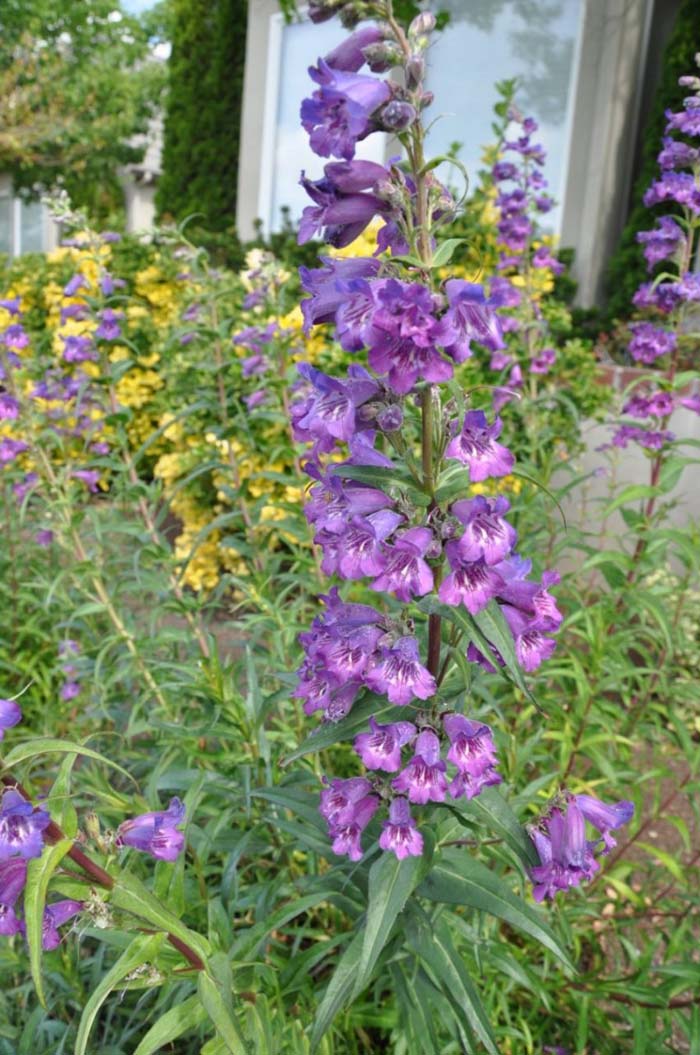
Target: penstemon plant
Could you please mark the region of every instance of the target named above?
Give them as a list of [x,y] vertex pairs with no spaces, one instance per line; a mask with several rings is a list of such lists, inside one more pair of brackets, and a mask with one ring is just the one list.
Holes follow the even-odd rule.
[[[317,1],[309,9],[314,22],[338,15],[349,29],[373,17],[309,71],[317,88],[302,105],[301,119],[315,153],[330,158],[321,180],[301,179],[313,202],[301,217],[300,242],[320,231],[333,246],[348,245],[377,214],[383,219],[375,258],[323,259],[321,268],[301,271],[306,324],[333,323],[340,346],[352,354],[366,351],[368,368],[354,363],[342,378],[303,368],[307,389],[291,408],[296,438],[312,445],[305,472],[313,479],[305,512],[323,554],[322,571],[358,585],[358,600],[344,600],[335,586],[323,597],[324,611],[300,639],[305,654],[296,691],[307,714],[320,712],[324,723],[297,752],[303,754],[349,739],[365,772],[327,780],[319,804],[335,854],[362,864],[381,850],[369,872],[369,905],[365,931],[350,945],[326,993],[316,1026],[317,1034],[347,997],[362,990],[390,936],[397,956],[402,938],[393,927],[399,913],[423,935],[412,948],[449,989],[431,940],[424,897],[494,910],[492,894],[507,895],[520,923],[531,910],[496,876],[462,852],[443,848],[454,843],[447,818],[490,818],[502,838],[507,826],[539,901],[591,878],[615,840],[611,833],[632,818],[632,803],[606,804],[562,788],[526,835],[494,787],[502,782],[494,731],[481,717],[479,671],[509,680],[521,701],[531,696],[524,678],[551,656],[562,617],[549,590],[559,579],[553,570],[531,578],[532,560],[516,552],[516,532],[507,520],[509,500],[498,492],[498,480],[513,470],[514,456],[498,439],[502,422],[470,407],[470,396],[454,380],[455,366],[472,355],[472,342],[499,354],[505,345],[495,309],[501,302],[475,283],[438,277],[456,247],[455,239],[436,244],[435,233],[455,216],[455,201],[434,175],[441,158],[426,159],[424,115],[433,98],[425,87],[426,53],[436,21],[423,12],[406,28],[396,19],[391,1],[359,4]],[[379,130],[392,133],[402,145],[406,160],[385,166],[355,158],[356,143]],[[458,1017],[457,1032],[472,1030],[493,1051],[492,1033],[471,990],[467,1025]],[[485,901],[475,900],[469,873],[484,884]],[[394,71],[391,82],[360,72],[365,64],[374,72]],[[529,125],[518,149],[529,155]],[[586,821],[600,834],[590,840]],[[441,950],[449,938],[439,929]]]

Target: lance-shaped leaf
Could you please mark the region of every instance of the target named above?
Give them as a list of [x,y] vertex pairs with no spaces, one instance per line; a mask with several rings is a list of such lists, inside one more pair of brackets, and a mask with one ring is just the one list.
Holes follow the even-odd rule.
[[133,875],[122,873],[112,889],[110,899],[113,906],[128,912],[158,929],[174,936],[187,945],[204,962],[210,954],[210,944],[199,934],[190,930],[180,919],[162,905],[158,899]]
[[[43,920],[49,883],[52,876],[73,844],[72,839],[64,839],[54,845],[45,849],[41,856],[27,861],[27,878],[24,895],[24,907],[26,931],[30,960],[30,968],[37,996],[42,1006],[46,1007],[41,970],[43,927]],[[83,887],[83,896],[87,888]]]
[[554,953],[569,969],[574,970],[568,955],[536,910],[511,890],[506,882],[483,864],[466,853],[449,849],[442,852],[439,860],[418,889],[418,893],[433,901],[470,907],[501,919],[530,936]]
[[140,935],[134,938],[128,947],[99,983],[86,1003],[78,1028],[78,1032],[74,1051],[74,1055],[85,1055],[90,1033],[100,1009],[111,992],[131,973],[145,964],[152,963],[165,941],[165,935]]
[[311,1052],[316,1052],[336,1015],[351,999],[354,987],[356,974],[361,959],[363,947],[363,934],[360,930],[352,939],[339,960],[333,975],[326,989],[315,1019],[311,1040]]
[[207,1014],[198,995],[194,995],[180,1004],[176,1005],[162,1015],[148,1031],[135,1050],[134,1055],[152,1055],[167,1044],[171,1044],[185,1033],[195,1029],[207,1019]]

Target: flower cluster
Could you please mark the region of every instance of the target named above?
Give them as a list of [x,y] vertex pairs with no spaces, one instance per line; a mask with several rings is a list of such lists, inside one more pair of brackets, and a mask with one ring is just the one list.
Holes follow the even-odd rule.
[[[382,23],[382,47],[403,70],[403,87],[398,91],[357,72],[379,44],[360,45],[359,31],[311,72],[322,88],[301,111],[315,151],[346,159],[326,166],[323,187],[303,180],[314,201],[302,222],[301,241],[313,227],[339,246],[378,216],[383,220],[374,257],[323,257],[319,269],[301,269],[305,328],[332,323],[341,348],[353,355],[366,351],[368,368],[357,362],[335,377],[305,364],[291,415],[295,438],[311,447],[305,470],[311,479],[306,511],[326,574],[361,584],[377,596],[377,605],[344,601],[335,586],[323,599],[324,611],[300,638],[304,653],[296,693],[308,714],[320,712],[326,722],[345,719],[362,694],[374,693],[390,721],[369,718],[369,731],[357,735],[353,746],[368,775],[328,781],[320,802],[335,853],[361,858],[363,831],[381,815],[379,846],[400,858],[423,853],[423,838],[412,808],[475,795],[501,780],[492,730],[483,721],[456,710],[445,686],[459,655],[491,672],[507,663],[502,652],[512,650],[521,669],[533,672],[552,653],[562,616],[548,589],[559,580],[555,571],[531,579],[532,563],[518,555],[506,497],[481,495],[483,481],[498,481],[513,472],[514,456],[500,441],[501,421],[476,408],[459,412],[444,388],[477,345],[497,354],[505,347],[495,309],[504,301],[475,283],[432,275],[433,231],[450,215],[449,197],[424,164],[421,112],[430,102],[422,84],[424,48],[435,20],[424,13],[407,32]],[[408,161],[387,168],[353,160],[354,142],[383,125],[389,94],[411,117],[398,133]],[[486,609],[504,636],[456,632],[466,624],[476,628]],[[523,155],[540,158],[526,136],[516,146]],[[341,78],[334,66],[340,55],[354,67]]]
[[[635,390],[622,408],[623,413],[635,422],[623,421],[612,436],[612,445],[625,448],[631,441],[660,457],[676,437],[667,427],[673,412],[680,406],[700,414],[700,401],[697,397],[678,394],[674,385],[687,319],[700,301],[700,277],[692,269],[697,247],[697,234],[700,226],[700,77],[682,77],[679,84],[692,90],[680,112],[667,112],[666,132],[658,158],[660,173],[644,195],[644,205],[673,207],[674,215],[661,215],[651,230],[640,232],[637,237],[643,248],[649,271],[659,272],[653,281],[642,284],[633,299],[635,306],[652,315],[651,319],[632,323],[628,350],[635,363],[663,366],[666,377],[662,388],[656,379],[645,379]],[[677,132],[684,138],[674,138]]]

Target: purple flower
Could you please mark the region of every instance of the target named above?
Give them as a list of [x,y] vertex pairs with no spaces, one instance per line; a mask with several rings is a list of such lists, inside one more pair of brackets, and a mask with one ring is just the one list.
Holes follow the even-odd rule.
[[105,308],[99,314],[100,323],[95,332],[96,336],[109,341],[117,339],[121,336],[121,328],[119,320],[123,318],[123,312],[117,311],[110,308]]
[[657,159],[662,170],[674,169],[694,166],[700,158],[700,152],[686,143],[675,140],[670,137],[664,137],[662,141],[663,145]]
[[365,682],[374,692],[386,694],[391,703],[399,705],[407,704],[416,697],[423,700],[430,698],[438,691],[434,676],[420,663],[418,644],[414,637],[402,637],[390,648],[382,649],[380,656],[368,670],[365,676]]
[[556,647],[556,641],[548,635],[555,629],[550,619],[538,617],[532,618],[520,610],[504,603],[502,610],[514,638],[516,655],[518,661],[525,671],[529,673],[534,671],[546,660],[550,658]]
[[98,485],[101,473],[97,470],[78,469],[71,472],[72,477],[81,481],[92,494],[98,492]]
[[685,111],[676,113],[669,111],[666,112],[667,122],[667,131],[675,130],[689,136],[700,136],[700,100],[696,97],[689,97],[684,100]]
[[484,787],[501,783],[501,777],[495,770],[498,761],[491,730],[487,725],[475,721],[458,714],[451,714],[444,717],[443,724],[451,745],[446,758],[458,768],[458,774],[450,785],[450,793],[454,799],[464,794],[469,800],[479,794]]
[[650,269],[663,260],[675,255],[685,242],[685,238],[682,228],[669,216],[657,218],[655,228],[649,231],[642,231],[637,234],[637,241],[644,245],[644,255]]
[[51,951],[57,948],[61,942],[61,938],[58,928],[63,925],[83,910],[84,906],[83,902],[70,899],[65,899],[47,906],[44,911],[42,927],[42,946],[45,951]]
[[444,546],[452,570],[440,585],[438,593],[441,602],[453,606],[463,604],[473,616],[487,606],[490,600],[496,596],[504,585],[503,580],[496,569],[489,567],[482,558],[475,561],[466,560],[462,555],[459,542],[451,541]]
[[81,685],[77,682],[68,680],[70,681],[65,682],[60,691],[60,698],[65,701],[69,701],[78,697],[82,690]]
[[391,89],[388,84],[373,77],[333,69],[321,58],[317,68],[311,67],[308,73],[319,87],[310,98],[303,100],[301,107],[302,126],[309,133],[311,149],[317,154],[323,157],[333,156],[349,160],[353,158],[357,141],[365,137],[372,129],[371,120],[372,114],[391,97]]
[[324,570],[329,574],[336,570],[345,579],[355,579],[380,575],[387,566],[387,548],[383,542],[395,532],[404,517],[389,510],[381,510],[366,517],[354,517],[345,534],[328,539],[321,535],[318,539],[328,557],[324,562]]
[[340,856],[349,856],[351,861],[359,861],[363,855],[361,844],[361,837],[364,830],[370,822],[379,805],[379,799],[373,795],[367,795],[351,805],[329,828],[329,835],[331,835],[333,852]]
[[688,397],[682,398],[678,401],[680,405],[700,415],[700,395],[693,395]]
[[43,833],[50,823],[50,815],[41,808],[35,810],[32,804],[24,799],[16,790],[11,788],[3,793],[0,808],[0,862],[16,856],[27,858],[39,857],[43,850],[44,842]]
[[330,68],[347,72],[358,72],[367,60],[364,53],[364,49],[383,40],[383,33],[377,26],[369,25],[358,30],[346,39],[325,57],[325,61]]
[[565,266],[553,256],[547,246],[540,246],[533,254],[531,262],[533,267],[538,268],[548,268],[556,275],[562,274]]
[[13,316],[21,313],[20,305],[21,303],[20,297],[17,297],[9,299],[0,299],[0,307]]
[[42,529],[37,531],[34,537],[35,541],[39,546],[46,547],[52,544],[54,540],[54,532],[49,529]]
[[423,558],[433,540],[432,531],[423,527],[415,527],[403,533],[388,552],[386,565],[383,572],[370,586],[374,590],[385,592],[393,592],[398,599],[407,604],[414,596],[422,596],[432,591],[434,579],[432,571]]
[[378,374],[388,374],[388,383],[395,392],[402,394],[409,392],[419,378],[434,382],[446,381],[452,377],[453,368],[437,351],[436,345],[444,342],[445,325],[436,319],[434,313],[437,307],[437,301],[427,288],[417,283],[402,282],[396,279],[380,279],[371,284],[375,308],[370,318],[365,342],[369,347],[369,364]]
[[21,324],[17,323],[7,327],[2,335],[2,342],[9,348],[20,350],[29,346],[29,337]]
[[387,178],[389,172],[382,166],[369,160],[326,164],[324,178],[316,181],[308,180],[303,172],[300,182],[315,204],[304,208],[299,228],[298,238],[299,244],[303,244],[322,232],[325,241],[338,248],[351,244],[362,232],[376,215],[385,215],[389,210],[387,203],[370,190],[375,184]]
[[[358,280],[365,280],[376,276],[380,266],[378,260],[363,258],[334,258],[321,257],[324,267],[316,269],[300,268],[299,272],[303,289],[312,295],[301,302],[305,332],[309,332],[314,324],[334,321],[339,308],[346,303]],[[360,350],[351,348],[345,350]]]
[[414,748],[415,754],[405,769],[391,782],[394,789],[400,792],[405,792],[412,803],[424,804],[430,801],[443,802],[447,793],[446,764],[440,757],[440,740],[432,730],[425,730],[417,737]]
[[675,440],[675,434],[668,430],[651,430],[629,425],[621,425],[612,436],[612,445],[624,450],[630,442],[635,442],[646,449],[658,451]]
[[499,321],[491,305],[487,300],[482,286],[457,279],[451,279],[444,284],[450,306],[444,318],[447,333],[444,340],[445,351],[457,362],[462,362],[471,355],[470,342],[473,340],[493,351],[504,347]]
[[11,858],[13,859],[0,861],[0,935],[10,937],[22,931],[22,923],[16,913],[14,906],[21,895],[26,884],[27,868],[26,861],[21,858]]
[[4,737],[5,732],[19,723],[22,718],[22,712],[20,707],[14,700],[4,699],[0,699],[0,742]]
[[72,297],[82,289],[90,289],[90,284],[85,276],[80,273],[76,273],[69,281],[64,288],[63,292],[65,297]]
[[291,414],[294,435],[297,440],[306,442],[317,440],[322,441],[322,449],[329,451],[333,449],[336,440],[350,441],[357,430],[356,409],[379,393],[379,386],[366,370],[356,365],[349,368],[347,381],[342,381],[324,374],[307,363],[301,363],[298,368],[300,375],[312,385],[315,391],[305,401],[293,405]]
[[417,829],[416,821],[411,816],[409,803],[405,797],[395,797],[391,803],[389,810],[389,819],[383,822],[383,830],[378,840],[382,850],[393,852],[400,861],[408,856],[421,856],[423,851],[423,839]]
[[651,364],[658,358],[675,350],[677,343],[677,338],[675,333],[647,322],[634,322],[629,325],[633,336],[628,346],[630,354],[635,361]]
[[97,353],[89,337],[72,335],[67,337],[62,338],[64,342],[63,358],[66,362],[73,363],[79,363],[84,361],[97,359]]
[[185,846],[185,835],[178,829],[185,822],[185,807],[178,797],[173,797],[170,801],[167,811],[149,812],[124,822],[119,827],[117,833],[117,845],[133,847],[147,853],[158,860],[175,861]]
[[370,717],[369,723],[371,732],[357,735],[353,747],[368,770],[382,770],[388,772],[398,772],[401,767],[401,748],[416,736],[416,728],[411,722],[400,722],[384,725],[377,723],[374,717]]
[[17,440],[7,437],[0,438],[0,464],[5,464],[11,462],[20,454],[28,450],[30,446],[25,441]]
[[355,806],[371,792],[372,788],[370,781],[362,777],[356,777],[347,779],[334,778],[321,793],[319,810],[329,826],[340,825],[352,816]]
[[536,374],[546,374],[554,363],[556,359],[556,351],[552,348],[543,348],[537,355],[533,357],[530,363],[530,372]]
[[470,500],[461,500],[453,504],[452,513],[464,524],[465,530],[458,542],[460,556],[466,561],[476,562],[481,559],[488,565],[495,565],[505,559],[516,543],[517,535],[514,529],[502,516],[510,507],[508,500],[501,496],[494,500],[489,500],[482,496],[478,496]]
[[19,415],[19,404],[17,400],[7,392],[0,392],[0,420],[16,420]]
[[445,453],[445,457],[456,459],[469,466],[470,482],[479,482],[491,477],[505,476],[512,472],[515,460],[511,452],[496,441],[502,430],[502,422],[498,417],[490,427],[484,411],[467,411],[461,432],[450,441]]
[[268,392],[266,389],[262,388],[243,398],[248,410],[252,410],[266,401],[268,397]]
[[504,583],[498,592],[498,598],[529,616],[537,619],[540,624],[552,630],[558,629],[564,619],[557,606],[555,600],[548,591],[550,587],[559,583],[560,577],[556,571],[544,571],[540,584],[526,579],[531,567],[531,562],[515,557],[496,566],[494,570],[498,572]]
[[634,804],[629,801],[623,801],[609,805],[591,796],[580,794],[573,797],[576,804],[585,819],[599,831],[603,841],[605,855],[616,846],[616,842],[610,833],[630,821],[634,813]]
[[670,171],[664,171],[659,179],[653,182],[643,197],[644,206],[650,207],[663,202],[675,202],[689,209],[696,214],[700,214],[700,190],[693,175],[689,173]]

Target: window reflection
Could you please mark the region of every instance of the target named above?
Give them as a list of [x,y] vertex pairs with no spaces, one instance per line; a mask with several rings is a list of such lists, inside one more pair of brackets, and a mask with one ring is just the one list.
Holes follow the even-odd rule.
[[[560,226],[572,97],[574,89],[576,43],[580,30],[583,0],[441,0],[440,7],[450,12],[450,23],[430,48],[428,83],[436,98],[435,112],[442,110],[442,116],[431,128],[428,147],[432,154],[445,153],[453,142],[461,143],[459,155],[474,180],[480,168],[481,148],[493,141],[492,108],[496,100],[495,81],[517,77],[519,83],[518,102],[522,110],[535,117],[540,126],[539,138],[548,154],[545,172],[552,194],[560,204],[547,218],[554,231]],[[443,100],[450,100],[449,110]]]

